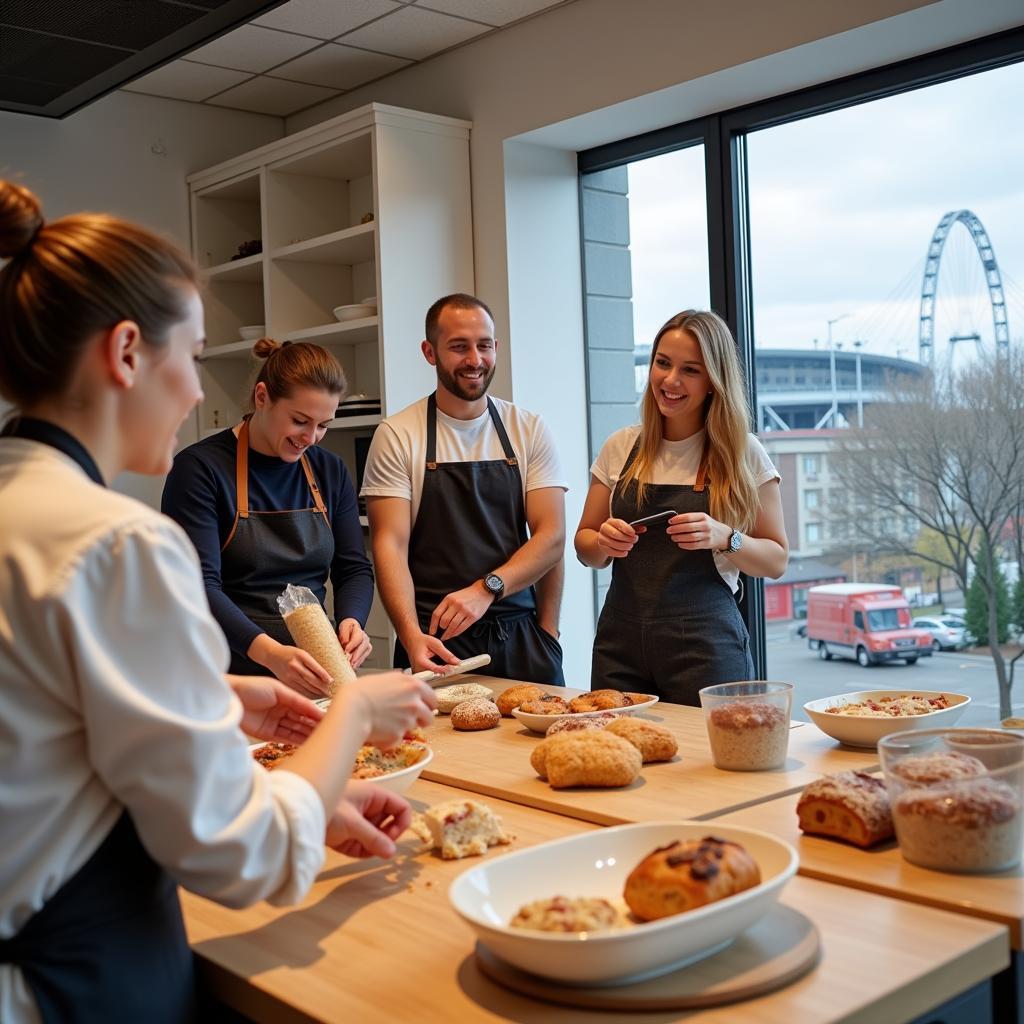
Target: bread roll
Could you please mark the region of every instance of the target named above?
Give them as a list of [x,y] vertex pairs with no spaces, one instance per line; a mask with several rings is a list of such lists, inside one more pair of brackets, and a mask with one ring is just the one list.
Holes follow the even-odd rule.
[[883,780],[860,771],[847,771],[817,779],[805,787],[796,808],[801,830],[805,833],[828,836],[865,848],[893,836],[893,825],[888,794]]

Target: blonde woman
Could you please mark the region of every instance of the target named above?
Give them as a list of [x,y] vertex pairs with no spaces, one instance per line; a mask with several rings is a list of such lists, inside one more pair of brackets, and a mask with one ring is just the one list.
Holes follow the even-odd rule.
[[643,396],[641,423],[618,431],[606,441],[591,469],[591,483],[574,545],[581,560],[595,569],[613,565],[612,581],[598,625],[593,654],[591,688],[612,687],[630,692],[655,693],[669,702],[696,705],[701,686],[753,677],[748,633],[735,599],[740,571],[752,576],[778,578],[785,570],[788,554],[779,483],[780,477],[759,441],[750,433],[744,386],[735,343],[727,325],[713,312],[687,310],[674,316],[659,331],[653,343],[648,386]]

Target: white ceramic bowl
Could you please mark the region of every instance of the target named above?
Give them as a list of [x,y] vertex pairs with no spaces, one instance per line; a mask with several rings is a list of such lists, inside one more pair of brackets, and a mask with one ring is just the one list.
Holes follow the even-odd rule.
[[[547,715],[526,713],[518,708],[512,710],[512,715],[530,730],[540,733],[546,733],[551,726],[556,722],[567,719],[579,719],[603,715],[604,711],[583,712]],[[659,701],[658,696],[652,696],[645,702],[622,708],[607,709],[612,713],[628,715],[651,707]]]
[[[710,822],[662,821],[606,828],[542,844],[488,860],[458,875],[448,893],[453,907],[494,954],[522,970],[574,985],[612,985],[653,977],[718,951],[767,913],[798,866],[797,852],[788,843],[760,831]],[[510,927],[508,923],[523,904],[557,895],[602,897],[620,906],[626,877],[645,856],[673,840],[705,837],[709,835],[742,843],[758,865],[763,880],[758,886],[687,913],[600,933],[551,933]]]
[[378,305],[378,301],[377,296],[370,296],[360,300],[361,304],[375,307]]
[[343,322],[373,316],[376,314],[376,306],[361,303],[340,306],[333,309],[333,314],[338,321]]
[[265,325],[252,325],[239,327],[239,334],[242,340],[251,341],[257,341],[265,335]]
[[[874,690],[853,692],[807,702],[803,706],[806,713],[823,732],[847,745],[864,748],[874,748],[883,736],[903,731],[952,726],[963,714],[971,700],[969,696],[950,692],[909,689],[895,690]],[[826,708],[882,698],[899,696],[946,697],[953,706],[917,716],[879,717],[827,713]]]
[[432,749],[428,746],[424,757],[414,764],[394,772],[371,779],[365,780],[399,795],[405,793],[416,780],[433,757]]

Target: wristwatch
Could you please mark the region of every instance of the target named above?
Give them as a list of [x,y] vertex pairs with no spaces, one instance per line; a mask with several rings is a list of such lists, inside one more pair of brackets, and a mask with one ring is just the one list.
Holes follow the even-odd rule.
[[494,596],[496,600],[501,598],[505,588],[505,584],[501,577],[494,573],[491,573],[484,577],[483,582],[485,589]]
[[719,553],[726,554],[731,554],[741,549],[743,537],[741,533],[737,530],[733,530],[730,536],[727,546],[719,551]]

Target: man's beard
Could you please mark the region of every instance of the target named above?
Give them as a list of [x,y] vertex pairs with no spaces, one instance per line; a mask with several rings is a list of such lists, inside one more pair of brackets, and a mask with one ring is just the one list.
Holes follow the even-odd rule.
[[492,366],[480,379],[474,390],[471,390],[458,380],[457,375],[450,374],[437,362],[436,371],[439,382],[443,387],[456,397],[464,401],[475,401],[485,395],[493,378],[496,367]]

